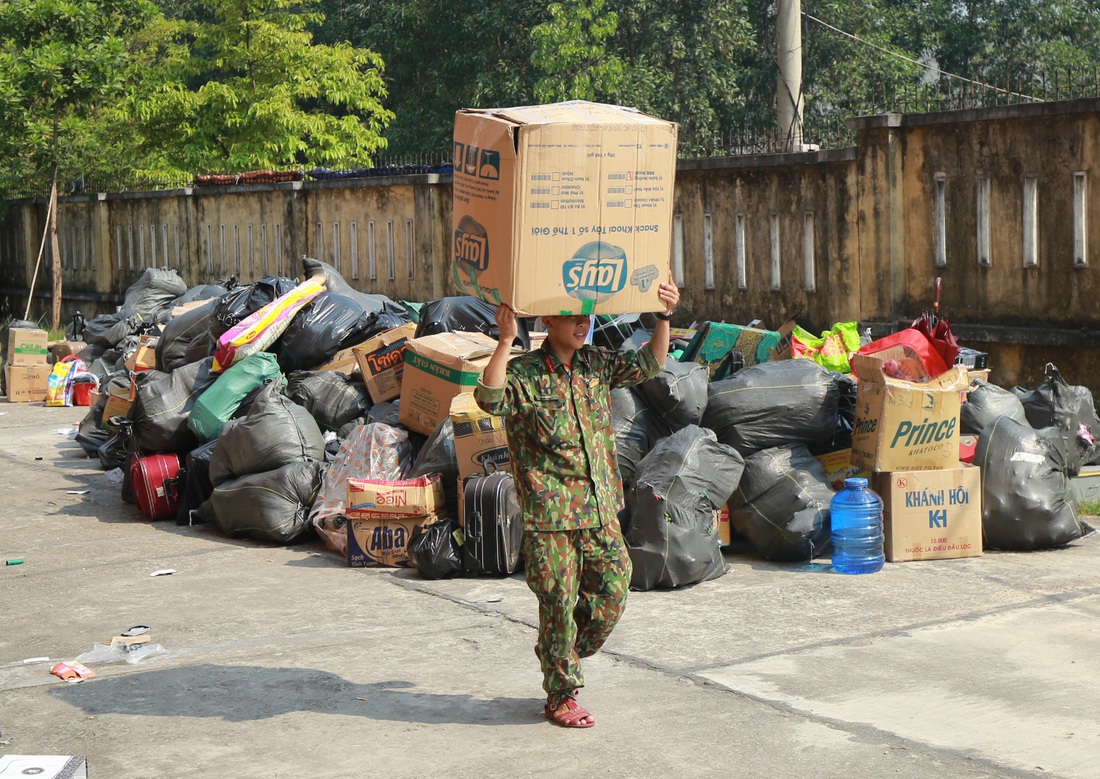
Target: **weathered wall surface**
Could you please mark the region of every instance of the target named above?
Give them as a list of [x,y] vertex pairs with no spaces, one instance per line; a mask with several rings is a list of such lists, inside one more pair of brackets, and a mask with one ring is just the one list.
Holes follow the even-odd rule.
[[[1100,389],[1100,195],[1093,194],[1100,160],[1100,99],[933,114],[887,115],[854,120],[856,148],[818,152],[680,161],[672,251],[683,295],[677,324],[706,319],[746,322],[759,318],[772,327],[793,316],[812,330],[854,318],[880,335],[932,307],[934,278],[943,278],[941,308],[963,343],[990,352],[995,382],[1034,386],[1047,359],[1054,359],[1068,379]],[[455,293],[450,280],[452,190],[448,175],[399,177],[62,197],[58,232],[65,275],[65,315],[79,308],[88,316],[111,310],[145,267],[172,266],[191,285],[236,275],[243,284],[270,273],[297,276],[303,254],[330,261],[357,288],[415,302]],[[0,316],[23,316],[46,212],[45,201],[16,201],[0,219]],[[46,257],[38,274],[32,317],[49,310],[50,266]]]

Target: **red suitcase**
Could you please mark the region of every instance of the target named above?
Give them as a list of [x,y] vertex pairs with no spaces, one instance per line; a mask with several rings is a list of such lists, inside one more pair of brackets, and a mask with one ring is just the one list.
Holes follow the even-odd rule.
[[180,495],[181,460],[177,454],[155,454],[146,456],[132,456],[130,470],[134,500],[143,514],[150,520],[174,518],[177,512]]

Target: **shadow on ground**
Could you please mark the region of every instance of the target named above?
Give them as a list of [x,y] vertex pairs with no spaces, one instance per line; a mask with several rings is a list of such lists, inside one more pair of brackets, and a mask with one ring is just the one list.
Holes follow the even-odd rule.
[[357,684],[329,672],[312,669],[201,664],[193,666],[123,674],[52,688],[49,694],[94,716],[111,713],[146,716],[217,718],[230,722],[262,720],[298,711],[365,717],[378,720],[428,724],[503,725],[528,725],[542,722],[542,699],[532,698],[475,698],[466,694],[445,694],[417,691],[412,681],[394,680],[365,684]]

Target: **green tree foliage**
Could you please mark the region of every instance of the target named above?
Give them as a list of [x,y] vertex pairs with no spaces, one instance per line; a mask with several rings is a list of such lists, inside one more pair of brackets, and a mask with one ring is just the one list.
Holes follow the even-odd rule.
[[126,40],[152,17],[156,8],[145,0],[11,0],[0,4],[0,118],[6,131],[0,135],[3,152],[3,186],[8,194],[44,190],[55,173],[63,179],[74,178],[85,169],[85,160],[95,160],[100,150],[96,143],[96,121],[123,89],[129,61]]
[[126,106],[140,128],[140,147],[151,173],[239,172],[251,169],[305,166],[350,167],[365,166],[384,145],[383,131],[393,115],[383,104],[382,60],[376,53],[344,43],[317,45],[309,28],[323,23],[323,16],[292,0],[202,0],[189,11],[189,18],[166,19],[144,31],[135,41],[137,54],[143,66]]
[[608,51],[607,45],[614,35],[618,26],[618,16],[614,11],[605,12],[605,0],[568,0],[548,5],[550,20],[535,26],[531,32],[533,47],[531,62],[539,75],[534,87],[534,98],[541,103],[575,99],[609,101],[617,97],[624,74],[624,64],[618,56]]
[[342,5],[336,29],[323,29],[318,37],[332,42],[345,36],[352,44],[377,50],[386,63],[386,81],[395,118],[387,133],[392,153],[408,157],[427,152],[441,153],[449,151],[455,111],[465,107],[505,106],[531,103],[538,74],[531,63],[531,30],[549,19],[545,3],[537,0],[488,0],[476,3],[458,3],[447,0],[367,0],[343,4],[332,0],[326,7],[330,14],[337,12],[333,5]]
[[623,91],[623,101],[655,115],[678,122],[685,134],[729,132],[743,123],[746,106],[744,85],[753,67],[760,67],[760,44],[750,23],[748,5],[742,0],[615,0],[614,10],[618,13],[619,25],[613,48],[626,64]]

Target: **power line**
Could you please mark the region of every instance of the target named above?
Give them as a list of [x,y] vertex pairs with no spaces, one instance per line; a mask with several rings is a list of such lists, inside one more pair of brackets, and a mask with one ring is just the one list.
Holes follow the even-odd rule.
[[971,79],[945,71],[939,68],[890,50],[833,26],[807,13],[803,12],[804,17],[821,25],[826,28],[855,41],[864,44],[884,53],[945,76],[1009,95],[1026,99],[1035,102],[1041,102],[1038,98],[1009,90],[989,84]]

